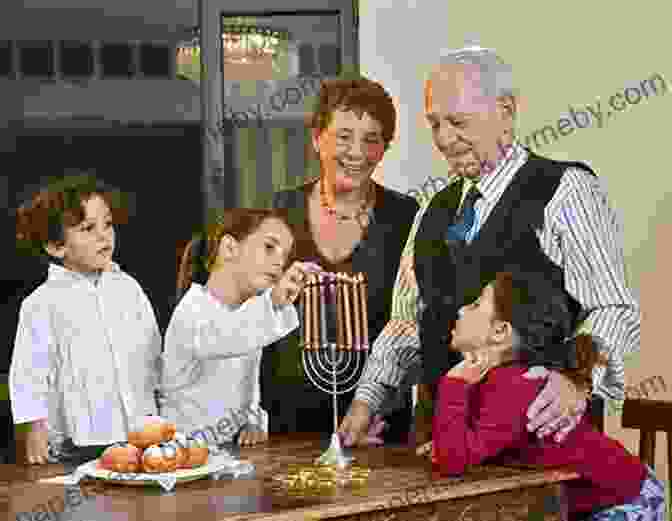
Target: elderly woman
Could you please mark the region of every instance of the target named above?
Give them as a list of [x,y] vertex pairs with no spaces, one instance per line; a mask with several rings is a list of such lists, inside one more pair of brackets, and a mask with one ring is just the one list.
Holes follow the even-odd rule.
[[[370,179],[393,138],[396,124],[396,109],[390,96],[380,84],[363,78],[352,80],[334,80],[323,83],[318,104],[312,119],[312,146],[319,157],[321,173],[319,178],[310,180],[298,188],[279,192],[274,195],[273,206],[290,209],[296,237],[295,256],[301,260],[315,262],[329,272],[364,273],[368,280],[368,320],[369,342],[371,346],[390,317],[392,293],[402,251],[415,215],[419,208],[415,199],[386,188]],[[317,389],[303,372],[299,332],[295,332],[264,351],[261,374],[262,407],[269,413],[269,433],[306,432],[333,432],[333,414],[331,397]],[[399,396],[394,412],[384,418],[388,428],[383,435],[386,442],[403,442],[408,433],[412,416],[410,390]],[[355,392],[340,396],[339,411],[343,416]]]

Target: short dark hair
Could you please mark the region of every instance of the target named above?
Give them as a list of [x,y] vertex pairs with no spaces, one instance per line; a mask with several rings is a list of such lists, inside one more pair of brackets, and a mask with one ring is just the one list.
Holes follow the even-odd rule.
[[85,218],[85,202],[95,195],[99,196],[109,205],[115,225],[128,222],[128,200],[123,193],[98,179],[91,171],[66,176],[50,181],[16,210],[16,231],[17,249],[21,253],[52,260],[44,251],[45,244],[52,243],[62,245],[65,239],[65,228],[79,225]]
[[325,130],[331,122],[334,111],[339,110],[353,111],[359,116],[365,113],[381,124],[383,141],[384,141],[386,151],[395,134],[397,113],[394,103],[390,95],[381,84],[364,77],[360,77],[353,79],[341,79],[327,80],[322,83],[317,104],[312,116],[311,127],[321,132]]

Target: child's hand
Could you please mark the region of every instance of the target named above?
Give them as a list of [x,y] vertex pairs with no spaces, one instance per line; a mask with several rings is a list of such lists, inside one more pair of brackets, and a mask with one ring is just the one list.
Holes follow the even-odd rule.
[[33,422],[29,427],[30,430],[26,432],[25,438],[26,442],[26,462],[29,464],[44,464],[48,463],[48,431],[43,421],[39,421],[37,422]]
[[317,272],[321,270],[317,265],[310,263],[297,262],[293,263],[273,289],[271,293],[271,298],[274,306],[281,307],[293,303],[306,285],[309,274]]
[[426,443],[417,447],[416,452],[417,456],[424,456],[430,458],[433,464],[437,462],[432,440]]
[[478,383],[487,373],[490,368],[489,362],[489,358],[486,353],[472,353],[468,352],[464,354],[464,360],[447,372],[445,376],[462,379],[463,380],[470,384]]
[[257,444],[266,442],[268,439],[268,433],[259,430],[254,428],[246,428],[241,431],[238,438],[238,444],[241,446],[252,446]]
[[432,441],[428,442],[421,445],[416,448],[416,455],[421,456],[425,456],[431,453],[432,451]]

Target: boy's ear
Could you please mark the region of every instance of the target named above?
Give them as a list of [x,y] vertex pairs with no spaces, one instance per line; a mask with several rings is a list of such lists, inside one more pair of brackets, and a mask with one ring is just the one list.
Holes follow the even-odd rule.
[[509,120],[514,120],[516,116],[517,110],[517,101],[515,97],[510,95],[505,96],[501,96],[497,98],[497,103],[498,107],[501,111],[505,118]]
[[229,260],[237,256],[239,251],[239,246],[238,242],[235,238],[230,235],[224,235],[220,241],[218,256],[222,257],[221,258]]
[[49,242],[44,244],[44,251],[51,256],[59,259],[63,259],[65,254],[65,244],[60,244],[53,242]]

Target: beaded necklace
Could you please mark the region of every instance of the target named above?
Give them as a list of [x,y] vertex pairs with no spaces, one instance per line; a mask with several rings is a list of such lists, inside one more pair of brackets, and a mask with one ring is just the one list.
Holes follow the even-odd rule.
[[[369,215],[368,208],[375,206],[375,188],[373,182],[369,182],[367,194],[363,201],[361,202],[358,210],[351,214],[345,214],[338,211],[329,205],[326,190],[324,179],[320,178],[320,196],[321,206],[328,215],[335,218],[337,222],[344,222],[356,220],[364,227],[367,227],[369,223]],[[365,224],[361,223],[365,220]]]

